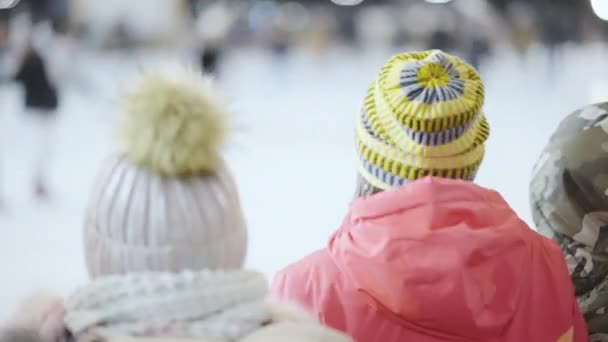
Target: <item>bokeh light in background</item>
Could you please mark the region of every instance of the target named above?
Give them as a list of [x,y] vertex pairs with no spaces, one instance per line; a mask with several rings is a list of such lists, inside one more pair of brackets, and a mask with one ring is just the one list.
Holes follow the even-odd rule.
[[8,9],[13,7],[16,6],[19,1],[20,0],[0,0],[0,9]]
[[597,16],[603,20],[607,20],[608,22],[608,1],[604,0],[591,0],[591,4],[594,12]]
[[362,3],[365,0],[330,0],[334,3],[341,6],[354,6]]
[[265,24],[271,22],[278,10],[276,4],[272,1],[261,1],[254,4],[251,9],[249,13],[249,19],[250,27],[255,31],[256,31]]
[[430,3],[437,4],[445,4],[450,2],[453,0],[424,0]]
[[282,4],[279,9],[279,14],[277,17],[278,25],[291,26],[294,30],[299,31],[305,30],[310,23],[310,14],[306,7],[300,3],[292,1],[293,2],[287,2]]

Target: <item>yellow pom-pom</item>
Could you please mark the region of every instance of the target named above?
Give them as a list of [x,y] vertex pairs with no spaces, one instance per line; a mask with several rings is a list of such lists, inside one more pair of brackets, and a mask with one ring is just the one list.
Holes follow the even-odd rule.
[[119,135],[124,148],[125,155],[133,162],[148,168],[164,176],[182,176],[206,172],[214,172],[220,162],[220,151],[226,136],[228,115],[225,104],[220,100],[209,78],[198,76],[189,75],[150,73],[141,78],[132,91],[128,92],[124,98],[123,107],[124,112],[119,127]]

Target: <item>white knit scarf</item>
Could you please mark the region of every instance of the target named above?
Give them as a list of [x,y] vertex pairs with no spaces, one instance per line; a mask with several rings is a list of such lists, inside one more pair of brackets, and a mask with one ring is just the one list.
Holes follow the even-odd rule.
[[67,316],[65,320],[67,328],[77,337],[92,334],[100,337],[125,336],[156,336],[187,337],[220,342],[235,341],[263,326],[272,320],[272,309],[265,299],[267,288],[266,278],[261,273],[246,271],[202,271],[198,272],[168,273],[144,273],[101,278],[80,289],[66,301]]

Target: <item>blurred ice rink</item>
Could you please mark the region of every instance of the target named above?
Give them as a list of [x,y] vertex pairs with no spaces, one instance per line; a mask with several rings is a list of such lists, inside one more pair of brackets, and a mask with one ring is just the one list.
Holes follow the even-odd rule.
[[[238,182],[250,230],[248,266],[261,270],[270,276],[281,267],[324,245],[332,232],[338,227],[353,195],[355,174],[354,162],[353,121],[370,80],[392,51],[333,50],[325,59],[297,51],[282,63],[277,63],[276,56],[262,50],[242,49],[231,51],[225,63],[220,83],[232,104],[237,126],[225,151]],[[20,111],[20,99],[16,89],[9,85],[0,85],[0,168],[1,194],[7,207],[0,212],[2,289],[0,293],[0,319],[5,317],[21,297],[35,289],[46,288],[68,291],[86,280],[81,247],[81,225],[89,191],[100,163],[112,150],[112,119],[117,109],[117,94],[128,79],[156,60],[176,58],[159,53],[144,60],[137,55],[103,55],[83,51],[79,71],[91,81],[91,87],[72,86],[67,88],[56,135],[52,169],[52,202],[46,203],[36,202],[31,194],[29,172],[32,152],[37,140]],[[478,182],[501,192],[523,218],[530,223],[527,187],[530,171],[542,147],[561,118],[579,106],[608,97],[608,70],[602,48],[590,46],[583,49],[568,49],[560,68],[551,72],[547,69],[545,52],[534,48],[527,63],[522,63],[509,52],[496,51],[498,58],[483,69],[483,76],[487,85],[485,110],[492,126],[492,134],[487,146],[486,158],[478,177]]]

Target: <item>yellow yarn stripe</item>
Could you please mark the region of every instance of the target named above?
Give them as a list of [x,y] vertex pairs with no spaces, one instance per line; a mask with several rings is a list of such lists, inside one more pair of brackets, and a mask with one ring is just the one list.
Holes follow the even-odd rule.
[[[404,179],[407,179],[411,181],[429,176],[431,176],[454,179],[472,179],[476,174],[482,162],[481,160],[475,164],[463,169],[447,169],[443,170],[421,169],[406,167],[397,171],[399,172],[390,172]],[[388,190],[392,188],[391,184],[387,184],[377,178],[366,169],[360,159],[357,162],[357,168],[362,177],[371,185],[382,190]]]
[[[382,139],[386,141],[394,148],[398,148],[409,153],[418,154],[427,157],[435,157],[459,154],[470,148],[474,141],[482,139],[484,141],[488,138],[490,129],[487,121],[483,113],[478,116],[470,128],[461,136],[452,142],[445,144],[433,146],[428,146],[419,144],[410,138],[404,131],[401,123],[397,121],[388,109],[382,110],[377,110],[374,98],[379,89],[370,89],[367,96],[364,104],[367,115],[372,128]],[[364,130],[360,132],[362,140],[377,140]]]
[[[443,148],[455,153],[446,153],[442,155],[429,155],[424,145],[416,145],[422,153],[409,152],[391,145],[386,144],[370,135],[365,128],[360,115],[356,123],[356,131],[357,141],[367,147],[371,153],[379,154],[386,158],[401,160],[416,164],[419,167],[425,167],[424,165],[436,164],[435,160],[441,160],[444,164],[457,165],[461,166],[470,164],[481,158],[482,152],[476,148],[485,141],[489,135],[490,129],[485,119],[481,121],[477,128],[471,128],[477,130],[477,134],[468,139],[456,147],[454,143],[450,144],[429,147],[440,153]],[[462,138],[455,141],[457,142],[463,140]]]
[[382,97],[388,106],[387,115],[394,115],[399,122],[409,128],[424,132],[433,132],[442,131],[455,126],[461,126],[471,121],[482,108],[485,95],[485,89],[480,77],[475,70],[456,57],[450,56],[450,60],[455,66],[464,82],[464,94],[454,100],[431,104],[410,100],[403,92],[401,85],[401,71],[407,63],[423,59],[431,55],[432,50],[418,54],[399,55],[390,59],[382,69],[378,80],[379,86],[378,96]]
[[479,165],[485,153],[485,146],[481,144],[468,153],[458,156],[458,158],[451,157],[445,158],[419,158],[417,155],[412,164],[407,158],[394,158],[388,153],[378,153],[367,146],[357,138],[356,142],[358,151],[361,157],[365,160],[385,171],[410,179],[410,169],[435,170],[443,174],[449,170],[460,170],[467,169],[475,165]]

